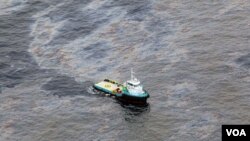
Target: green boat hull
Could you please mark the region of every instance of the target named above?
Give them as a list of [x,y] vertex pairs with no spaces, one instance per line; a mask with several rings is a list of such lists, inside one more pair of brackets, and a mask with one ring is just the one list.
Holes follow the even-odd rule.
[[110,91],[109,90],[102,87],[100,87],[96,85],[94,85],[94,88],[99,91],[103,92],[107,94],[111,94],[109,95],[114,96],[119,100],[123,102],[134,104],[143,104],[147,103],[147,99],[150,97],[148,93],[145,90],[145,93],[140,95],[135,95],[137,96],[130,94],[127,90],[123,90],[122,93],[117,93]]
[[123,102],[134,104],[143,104],[143,105],[147,103],[147,99],[149,98],[149,94],[146,94],[146,96],[137,96],[131,95],[127,93],[124,93],[116,97],[117,99]]

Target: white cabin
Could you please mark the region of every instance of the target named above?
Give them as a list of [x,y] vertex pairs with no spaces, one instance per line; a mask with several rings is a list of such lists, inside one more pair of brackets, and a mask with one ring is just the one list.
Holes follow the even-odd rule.
[[143,87],[140,82],[134,75],[133,69],[131,69],[131,79],[126,81],[124,85],[126,86],[129,92],[130,93],[134,95],[136,95],[141,94],[146,92],[143,90]]

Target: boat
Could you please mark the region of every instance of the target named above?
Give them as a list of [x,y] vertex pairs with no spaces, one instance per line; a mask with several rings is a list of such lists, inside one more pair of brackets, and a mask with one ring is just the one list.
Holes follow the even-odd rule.
[[140,82],[134,75],[134,73],[132,69],[131,70],[131,76],[130,80],[128,80],[123,84],[117,82],[113,80],[107,79],[105,79],[102,81],[93,85],[94,88],[99,91],[111,96],[114,96],[119,100],[123,102],[134,104],[146,104],[149,97],[149,93],[145,90],[144,89]]

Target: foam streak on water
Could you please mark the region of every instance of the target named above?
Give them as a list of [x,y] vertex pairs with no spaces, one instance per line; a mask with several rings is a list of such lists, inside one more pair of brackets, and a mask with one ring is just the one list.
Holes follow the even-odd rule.
[[[2,0],[0,4],[0,134],[0,141],[32,141],[37,140],[41,141],[98,140],[110,141],[115,140],[138,140],[197,141],[219,141],[221,124],[243,124],[250,123],[249,103],[250,99],[250,74],[249,70],[250,66],[250,2],[246,0],[191,1],[151,0],[47,0]],[[129,76],[130,67],[134,68],[135,72],[151,95],[148,107],[142,109],[118,104],[115,99],[94,95],[88,92],[92,83],[107,77],[123,81]]]

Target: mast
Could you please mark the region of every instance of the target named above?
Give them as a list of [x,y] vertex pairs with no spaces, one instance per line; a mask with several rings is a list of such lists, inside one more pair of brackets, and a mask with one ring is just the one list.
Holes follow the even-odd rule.
[[138,81],[138,79],[133,75],[135,74],[132,67],[131,70],[131,80],[134,81]]
[[133,68],[131,68],[131,80],[134,80],[134,75]]

